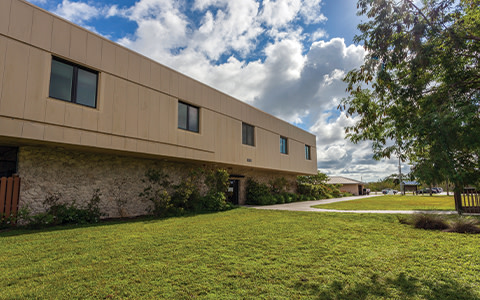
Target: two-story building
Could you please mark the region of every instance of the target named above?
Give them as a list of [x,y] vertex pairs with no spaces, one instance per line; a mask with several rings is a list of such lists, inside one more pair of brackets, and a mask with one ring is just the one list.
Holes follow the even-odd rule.
[[162,168],[173,178],[182,178],[190,168],[224,168],[229,172],[236,199],[240,204],[245,203],[245,180],[250,177],[265,182],[283,176],[294,185],[295,177],[301,174],[317,174],[316,137],[309,133],[143,56],[22,0],[0,0],[0,176],[18,175],[21,179],[20,206],[28,206],[34,212],[43,211],[42,202],[49,194],[60,193],[65,200],[85,203],[97,188],[102,194],[102,209],[111,217],[144,214],[146,204],[140,201],[138,194],[142,189],[141,181],[147,168]]

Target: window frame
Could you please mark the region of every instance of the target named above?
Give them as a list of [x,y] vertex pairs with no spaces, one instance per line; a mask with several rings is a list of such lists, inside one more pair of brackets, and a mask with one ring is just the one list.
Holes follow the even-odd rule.
[[[195,106],[185,102],[178,100],[177,111],[177,128],[179,129],[197,133],[201,132],[200,131],[200,107]],[[180,118],[180,113],[179,106],[181,105],[185,105],[187,109],[186,110],[186,117],[185,115],[186,122],[186,128],[180,127],[179,116]],[[190,109],[196,109],[197,120],[196,129],[196,130],[191,129],[190,126]]]
[[305,145],[305,159],[307,160],[311,160],[311,147],[309,145]]
[[[52,56],[50,71],[51,71],[50,77],[49,90],[49,98],[60,100],[92,108],[97,108],[98,98],[98,88],[99,78],[100,72],[64,59],[56,56]],[[70,99],[71,100],[53,96],[51,92],[52,88],[52,70],[53,60],[63,64],[73,67],[72,73]],[[95,75],[95,97],[93,106],[86,104],[78,102],[78,86],[79,82],[78,81],[79,77],[78,75],[80,69],[86,72],[91,73]]]
[[[250,146],[255,147],[255,126],[249,124],[244,122],[242,122],[242,144]],[[250,138],[252,143],[250,144],[249,142]],[[250,131],[251,133],[250,135],[249,133]],[[251,138],[250,137],[251,134]]]
[[[284,137],[285,136],[280,136],[280,153],[283,154],[288,155],[288,138]],[[284,141],[284,143],[281,142]],[[281,146],[285,145],[284,146],[284,147]]]

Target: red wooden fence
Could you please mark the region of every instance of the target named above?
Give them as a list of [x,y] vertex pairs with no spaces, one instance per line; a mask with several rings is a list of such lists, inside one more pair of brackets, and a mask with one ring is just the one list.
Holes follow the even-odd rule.
[[0,221],[5,221],[9,222],[9,218],[13,217],[14,222],[17,214],[19,201],[20,185],[20,179],[17,175],[13,177],[0,177]]
[[465,189],[463,193],[462,194],[462,211],[466,213],[480,213],[480,191],[479,191],[472,189]]

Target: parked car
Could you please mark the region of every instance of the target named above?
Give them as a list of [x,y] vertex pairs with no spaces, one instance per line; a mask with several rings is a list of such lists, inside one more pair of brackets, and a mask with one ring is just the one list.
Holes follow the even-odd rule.
[[440,193],[438,189],[436,188],[431,188],[433,189],[428,188],[424,188],[416,192],[419,194],[431,194],[429,193],[435,194]]
[[434,194],[440,193],[440,192],[439,188],[435,187],[432,188],[432,193],[436,193]]

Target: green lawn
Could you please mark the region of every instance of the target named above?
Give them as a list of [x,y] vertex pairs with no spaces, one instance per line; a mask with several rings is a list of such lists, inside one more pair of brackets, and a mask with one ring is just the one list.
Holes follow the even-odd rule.
[[13,231],[0,233],[0,299],[192,299],[445,299],[480,299],[480,261],[478,236],[420,230],[399,223],[393,215],[345,214],[273,211],[241,208],[226,212],[160,220],[140,220],[122,223],[110,223],[87,227],[68,227],[37,231]]
[[349,201],[326,204],[322,204],[313,206],[317,208],[333,209],[346,210],[455,210],[455,206],[453,196],[435,195],[432,196],[428,195],[407,195],[403,196],[399,195],[382,195],[377,197],[363,198]]

